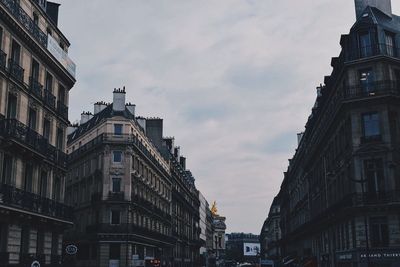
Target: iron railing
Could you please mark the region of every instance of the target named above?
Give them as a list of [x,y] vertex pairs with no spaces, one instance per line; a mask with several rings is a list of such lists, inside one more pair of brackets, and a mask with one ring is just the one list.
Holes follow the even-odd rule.
[[66,168],[67,164],[67,155],[55,147],[48,143],[48,139],[39,134],[35,131],[22,123],[15,119],[2,119],[0,122],[0,135],[5,138],[13,139],[36,152],[42,155],[59,166]]
[[42,46],[46,48],[47,46],[47,35],[37,26],[33,20],[24,10],[17,1],[13,0],[0,0],[0,4],[1,2],[6,8],[14,17],[17,21],[21,23],[26,30],[33,36],[35,40],[39,42]]
[[57,101],[57,111],[63,118],[68,119],[68,108],[63,102],[59,101]]
[[53,109],[57,108],[56,107],[56,98],[49,90],[45,89],[44,88],[43,99],[46,105],[50,106]]
[[400,82],[391,80],[382,80],[384,81],[379,81],[361,84],[354,86],[349,86],[345,88],[344,95],[344,99],[347,100],[357,98],[372,97],[376,96],[389,95],[395,95],[400,96]]
[[30,91],[37,97],[41,99],[42,99],[42,90],[43,86],[39,83],[37,79],[33,77],[31,77],[29,78],[30,84]]
[[6,184],[0,184],[0,204],[6,205],[27,211],[32,212],[38,213],[42,215],[46,215],[52,217],[60,218],[65,220],[72,221],[73,215],[73,209],[66,205],[30,192],[25,191]]
[[400,58],[400,48],[386,44],[379,43],[381,44],[377,44],[369,46],[359,47],[356,49],[346,51],[346,57],[347,61],[350,61],[382,55],[391,57]]
[[0,69],[5,70],[6,68],[6,60],[7,54],[3,51],[0,48]]
[[9,71],[11,76],[20,82],[23,82],[24,73],[24,69],[16,62],[15,63],[13,59],[9,59],[8,64]]
[[108,196],[108,200],[113,201],[123,201],[125,200],[124,196],[124,192],[112,192],[110,191]]

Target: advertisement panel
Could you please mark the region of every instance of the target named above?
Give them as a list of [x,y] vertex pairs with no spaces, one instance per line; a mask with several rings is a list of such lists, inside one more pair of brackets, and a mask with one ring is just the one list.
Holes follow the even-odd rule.
[[61,48],[56,40],[50,35],[49,34],[47,40],[48,38],[47,48],[50,53],[58,60],[71,75],[75,78],[76,72],[76,66],[74,62],[69,58],[67,53]]
[[243,246],[244,252],[244,256],[255,256],[259,255],[260,251],[260,243],[244,243]]

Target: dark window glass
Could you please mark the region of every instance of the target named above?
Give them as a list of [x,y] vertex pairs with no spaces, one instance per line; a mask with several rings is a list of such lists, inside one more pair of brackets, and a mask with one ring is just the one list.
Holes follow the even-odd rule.
[[387,55],[394,56],[395,54],[395,38],[394,34],[389,32],[385,32],[386,51]]
[[122,135],[122,133],[123,125],[121,124],[114,124],[114,134],[117,135]]
[[59,150],[63,150],[64,144],[64,131],[62,129],[58,128],[57,129],[57,137],[56,141],[57,139],[56,145]]
[[32,67],[31,72],[32,80],[36,82],[38,82],[39,78],[39,64],[36,60],[32,59]]
[[113,192],[120,192],[121,188],[121,179],[119,178],[113,178],[112,180],[113,184],[112,182],[112,188]]
[[112,212],[111,210],[111,224],[117,225],[115,224],[120,224],[120,211],[113,210]]
[[119,260],[121,259],[120,248],[120,244],[116,244],[112,243],[110,245],[110,259],[113,260]]
[[13,39],[12,43],[11,58],[13,62],[19,64],[20,62],[20,50],[21,48],[19,44],[14,40]]
[[365,70],[361,70],[359,74],[360,78],[360,86],[361,84],[362,93],[367,94],[367,95],[375,91],[374,84],[375,80],[374,73],[372,69],[363,69]]
[[48,72],[46,72],[46,83],[45,85],[47,90],[52,93],[53,91],[53,76]]
[[372,247],[384,247],[388,246],[389,240],[389,233],[387,219],[386,217],[372,217],[374,218],[370,218],[370,227],[371,243]]
[[364,32],[366,33],[361,33],[359,36],[359,43],[360,51],[360,55],[362,58],[372,56],[372,46],[371,37],[369,32]]
[[28,125],[31,129],[36,130],[36,120],[37,114],[36,110],[35,110],[31,108],[29,110],[29,125]]
[[52,245],[51,254],[54,255],[58,255],[59,240],[59,236],[58,233],[54,232],[52,234]]
[[400,81],[400,69],[396,69],[395,72],[395,79],[399,85]]
[[28,226],[22,226],[21,233],[20,243],[21,251],[22,254],[26,254],[29,253],[29,248],[30,230]]
[[47,176],[48,176],[47,172],[42,170],[41,172],[39,188],[39,195],[43,197],[46,197],[47,195]]
[[53,194],[52,198],[56,201],[60,201],[61,199],[61,186],[60,177],[56,176],[54,176],[53,183]]
[[7,118],[13,119],[16,118],[17,106],[17,97],[11,94],[9,94],[8,97],[7,114]]
[[7,251],[7,247],[8,229],[7,224],[4,224],[0,223],[0,252],[5,252]]
[[25,166],[24,186],[24,190],[30,192],[32,191],[32,187],[33,173],[33,165],[31,163],[27,162]]
[[122,162],[122,152],[120,151],[113,151],[113,162],[119,163]]
[[378,136],[380,136],[381,132],[380,131],[380,121],[379,114],[377,113],[370,113],[362,115],[363,125],[363,133],[365,138],[374,138]]
[[62,104],[65,104],[65,88],[60,84],[59,83],[58,99]]
[[45,238],[44,231],[40,230],[37,233],[37,254],[42,255],[44,254],[44,246]]
[[39,23],[39,18],[37,14],[35,13],[33,13],[33,20],[35,25],[37,26]]
[[44,119],[43,126],[43,136],[48,140],[50,139],[51,125],[49,120],[48,119]]
[[368,199],[372,199],[374,197],[378,197],[378,194],[383,192],[385,187],[384,181],[385,183],[383,168],[383,163],[382,159],[372,159],[370,160],[365,160],[364,162],[365,174],[368,186]]
[[11,184],[12,180],[12,173],[13,158],[9,155],[5,154],[3,159],[2,174],[2,183],[9,184]]
[[2,49],[2,45],[3,35],[3,28],[0,27],[0,49]]

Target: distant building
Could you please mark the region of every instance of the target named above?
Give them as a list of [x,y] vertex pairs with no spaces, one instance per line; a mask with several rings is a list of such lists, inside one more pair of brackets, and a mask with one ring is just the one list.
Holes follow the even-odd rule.
[[235,261],[239,263],[259,263],[260,257],[260,248],[259,235],[250,234],[242,233],[232,233],[226,235],[226,255],[225,257],[227,261]]
[[69,42],[57,26],[59,5],[45,0],[0,0],[0,7],[0,181],[0,266],[30,266],[35,261],[44,266],[61,266],[63,232],[72,225],[72,210],[64,204],[65,178],[67,170],[66,139],[66,129],[69,124],[68,111],[69,91],[75,83],[75,66],[68,56]]
[[270,260],[279,261],[281,258],[280,239],[281,241],[280,218],[280,200],[279,196],[275,197],[271,206],[268,216],[263,225],[260,236],[261,253],[261,258]]

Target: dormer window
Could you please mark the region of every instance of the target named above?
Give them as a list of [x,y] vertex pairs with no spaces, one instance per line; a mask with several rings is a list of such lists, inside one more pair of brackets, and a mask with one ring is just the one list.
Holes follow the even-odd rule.
[[359,34],[359,41],[360,57],[363,58],[367,57],[372,56],[372,44],[371,37],[369,32],[364,32]]
[[388,56],[395,56],[395,35],[393,33],[389,32],[385,32],[385,41],[386,51],[385,51]]

